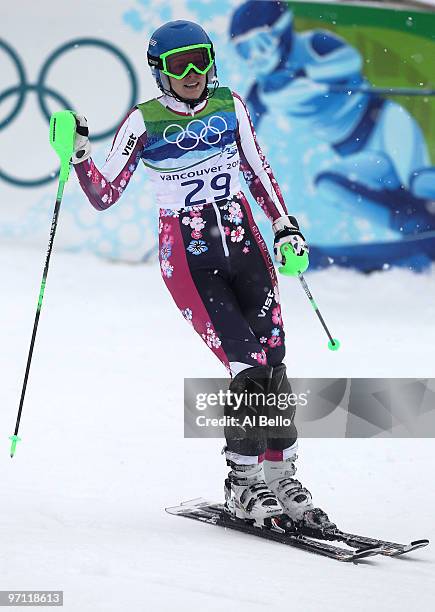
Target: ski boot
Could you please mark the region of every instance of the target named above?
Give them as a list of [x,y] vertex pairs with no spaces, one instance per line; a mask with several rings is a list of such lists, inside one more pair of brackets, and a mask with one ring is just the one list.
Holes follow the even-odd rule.
[[225,510],[233,517],[245,520],[251,520],[260,526],[264,525],[265,520],[282,514],[282,508],[276,496],[268,487],[265,482],[262,463],[250,465],[241,465],[230,462],[228,463],[232,469],[225,481]]
[[320,536],[324,537],[327,531],[335,531],[336,525],[332,523],[326,513],[319,508],[314,507],[312,500],[311,493],[302,485],[300,481],[293,478],[296,472],[296,468],[294,462],[297,458],[295,454],[285,460],[281,461],[264,461],[264,470],[265,480],[268,486],[278,499],[285,514],[291,519],[294,529],[299,532],[312,537]]

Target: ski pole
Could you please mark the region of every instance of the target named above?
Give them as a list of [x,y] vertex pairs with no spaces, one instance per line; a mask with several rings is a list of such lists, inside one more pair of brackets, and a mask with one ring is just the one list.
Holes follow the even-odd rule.
[[298,277],[306,294],[309,299],[311,304],[319,319],[329,339],[328,346],[329,350],[335,351],[340,348],[340,344],[338,340],[333,338],[324,320],[310,291],[303,274],[299,272]]
[[73,153],[76,124],[75,117],[71,111],[66,110],[53,113],[50,119],[50,143],[53,147],[60,158],[61,163],[58,187],[45,262],[38,300],[35,318],[24,378],[14,434],[9,438],[11,442],[10,455],[12,459],[15,455],[17,444],[21,439],[18,435],[24,401],[30,369],[35,341],[40,315],[45,288],[50,260],[64,188],[69,176],[70,166],[70,160]]
[[435,96],[435,88],[423,88],[391,87],[390,88],[386,87],[360,86],[354,87],[350,86],[346,88],[341,85],[330,85],[329,88],[328,93],[346,94],[349,95],[356,93],[361,93],[371,95],[383,95],[406,96]]
[[288,276],[298,276],[302,286],[327,335],[329,340],[328,347],[331,351],[337,351],[340,347],[340,343],[337,339],[333,338],[325,322],[311,293],[303,274],[308,267],[309,263],[308,254],[306,250],[302,255],[296,255],[296,254],[291,244],[287,243],[281,247],[281,253],[283,257],[283,265],[278,268],[279,272]]

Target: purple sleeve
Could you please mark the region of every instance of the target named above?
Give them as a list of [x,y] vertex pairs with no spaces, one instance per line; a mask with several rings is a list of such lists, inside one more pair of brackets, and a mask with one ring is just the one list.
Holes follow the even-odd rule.
[[83,190],[93,207],[99,210],[104,210],[116,203],[125,189],[141,158],[142,151],[146,141],[146,131],[142,115],[137,108],[133,108],[121,124],[114,138],[110,152],[102,169],[98,169],[91,157],[74,166],[78,179]]

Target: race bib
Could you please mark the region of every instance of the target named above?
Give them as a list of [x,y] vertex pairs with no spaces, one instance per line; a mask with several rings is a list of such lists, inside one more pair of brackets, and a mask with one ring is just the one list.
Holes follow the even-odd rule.
[[179,208],[184,206],[199,205],[228,198],[240,190],[239,171],[240,160],[236,142],[237,122],[232,94],[228,88],[218,88],[203,110],[193,117],[180,115],[161,105],[156,99],[138,106],[142,112],[146,126],[147,142],[143,154],[143,160],[154,188],[158,205],[163,208]]

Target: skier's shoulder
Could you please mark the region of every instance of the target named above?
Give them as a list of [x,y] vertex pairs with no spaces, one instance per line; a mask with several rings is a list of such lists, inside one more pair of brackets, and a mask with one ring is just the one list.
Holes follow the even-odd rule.
[[135,133],[138,136],[142,135],[145,130],[145,125],[143,117],[138,105],[136,105],[131,108],[127,112],[119,126],[118,131],[124,130],[128,130]]
[[316,56],[321,57],[325,56],[345,46],[349,46],[346,41],[331,31],[319,29],[315,29],[300,33],[298,36],[301,42],[305,44]]
[[220,99],[219,105],[222,105],[223,109],[229,110],[232,108],[236,115],[238,117],[245,107],[246,110],[246,104],[241,95],[236,92],[229,87],[225,86],[220,86],[215,89],[210,99],[215,100]]
[[106,162],[111,158],[117,155],[125,155],[125,150],[132,151],[132,146],[137,142],[144,144],[146,137],[146,126],[141,113],[137,105],[136,105],[129,109],[119,124],[112,141],[112,146],[108,156]]
[[233,99],[236,111],[238,107],[245,107],[246,109],[246,102],[244,98],[237,92],[231,89],[227,88],[230,92]]
[[156,96],[148,99],[135,105],[132,110],[138,110],[142,112],[148,109],[158,108],[164,105],[163,99],[164,100],[165,96],[163,95]]
[[137,121],[142,123],[146,129],[146,125],[160,120],[167,106],[166,101],[166,96],[162,94],[144,101],[137,104],[135,108],[136,108],[138,117]]
[[141,115],[139,107],[139,103],[130,108],[124,115],[122,119],[119,124],[119,129],[123,126],[128,126],[129,124],[133,124],[138,121]]
[[232,89],[228,88],[225,89],[229,89],[231,93],[231,97],[232,95],[233,99],[243,100],[242,96],[236,91]]
[[239,121],[244,121],[249,120],[256,126],[263,115],[267,112],[267,108],[261,101],[258,94],[258,83],[254,83],[248,91],[246,97],[243,97],[235,91],[232,91],[236,115]]
[[227,101],[231,101],[240,96],[229,87],[227,86],[218,86],[213,90],[209,96],[209,99],[221,100],[223,102]]

